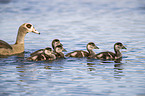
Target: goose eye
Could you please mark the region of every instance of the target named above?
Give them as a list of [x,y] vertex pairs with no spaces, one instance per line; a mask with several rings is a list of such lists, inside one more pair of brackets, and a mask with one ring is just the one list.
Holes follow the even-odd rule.
[[28,27],[26,28],[31,28],[32,25],[30,24],[25,25]]

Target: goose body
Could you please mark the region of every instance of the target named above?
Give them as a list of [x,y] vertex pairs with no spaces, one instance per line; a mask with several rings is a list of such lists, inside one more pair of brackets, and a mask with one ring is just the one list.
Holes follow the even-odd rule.
[[43,48],[43,52],[38,54],[35,54],[27,58],[27,60],[38,61],[51,60],[55,60],[56,58],[55,54],[53,54],[53,50],[49,47],[48,47],[44,49]]
[[37,31],[36,30],[33,26],[33,25],[29,23],[25,23],[23,24],[19,27],[19,28],[17,36],[16,43],[11,45],[6,42],[2,40],[0,40],[0,55],[4,55],[4,56],[17,54],[20,53],[24,52],[24,39],[25,35],[29,32],[31,32],[39,34],[41,34]]
[[86,48],[88,52],[81,50],[77,50],[69,53],[64,56],[68,57],[93,57],[95,55],[95,51],[94,53],[93,49],[99,49],[93,42],[89,42],[86,47]]
[[122,55],[120,51],[120,49],[126,49],[126,48],[122,43],[118,42],[114,44],[114,49],[115,53],[107,51],[108,52],[101,52],[95,55],[94,58],[97,59],[102,59],[109,60],[110,59],[111,60],[118,59],[122,57]]

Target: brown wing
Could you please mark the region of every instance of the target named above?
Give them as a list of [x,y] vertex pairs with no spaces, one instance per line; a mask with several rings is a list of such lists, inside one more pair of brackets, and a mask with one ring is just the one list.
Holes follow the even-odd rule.
[[30,54],[30,56],[33,56],[38,54],[43,53],[44,49],[39,49],[41,50],[38,50]]
[[83,57],[89,57],[89,53],[85,51],[81,51],[83,52]]
[[109,51],[105,52],[102,52],[95,55],[95,58],[100,59],[115,59],[115,54],[112,52],[107,52]]
[[10,45],[6,42],[2,40],[0,40],[0,48],[12,49],[11,45]]
[[75,51],[74,51],[70,53],[66,54],[66,57],[80,57],[78,58],[83,57],[87,57],[88,55],[89,54],[85,51],[81,50],[77,50]]

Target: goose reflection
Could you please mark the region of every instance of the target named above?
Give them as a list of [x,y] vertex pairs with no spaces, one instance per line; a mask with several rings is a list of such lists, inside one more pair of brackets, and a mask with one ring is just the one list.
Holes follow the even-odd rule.
[[[42,76],[40,74],[44,75],[43,72],[47,72],[47,78],[49,76],[50,78],[52,73],[50,70],[49,72],[45,70],[45,69],[49,70],[47,69],[51,70],[51,66],[47,67],[49,66],[45,67],[47,66],[39,66],[35,63],[31,64],[32,63],[31,61],[29,66],[28,64],[30,63],[28,61],[27,65],[24,65],[25,63],[22,65],[17,65],[17,68],[16,66],[18,77],[16,77],[20,80],[18,81],[24,82],[29,84],[30,83],[37,83],[37,82]],[[42,69],[37,67],[44,67]],[[46,78],[44,77],[43,77],[44,79]]]
[[20,80],[18,81],[30,83],[34,81],[37,81],[42,78],[46,79],[47,78],[51,78],[51,75],[54,73],[55,69],[59,68],[59,69],[61,73],[61,69],[64,68],[60,65],[62,64],[57,64],[55,63],[60,63],[59,61],[57,62],[48,62],[50,61],[46,62],[48,61],[44,62],[43,61],[39,62],[30,62],[23,61],[22,63],[21,61],[21,64],[17,65],[17,68],[16,66],[18,77],[16,77]]
[[[25,82],[29,83],[29,81],[37,80],[36,75],[35,73],[37,69],[34,69],[36,68],[32,65],[34,64],[30,65],[19,65],[16,67],[17,69],[18,74],[17,72],[18,76],[17,78],[20,80],[18,81]],[[32,68],[32,66],[33,66],[33,67]]]
[[[22,65],[17,65],[16,67],[18,76],[17,77],[17,78],[19,82],[20,83],[16,85],[19,87],[19,90],[27,92],[30,92],[27,90],[33,90],[31,89],[35,86],[34,85],[40,84],[38,85],[42,86],[40,82],[42,82],[42,81],[47,79],[47,80],[51,79],[51,75],[52,73],[51,71],[48,72],[48,70],[46,75],[45,73],[46,73],[45,69],[46,71],[46,67],[42,66],[39,66],[43,68],[42,69],[37,67],[40,67],[35,63],[31,64],[32,62],[31,63],[30,61],[30,65],[28,61],[26,65],[26,61],[25,63],[22,64],[24,65],[20,64]],[[51,68],[51,67],[50,65],[48,69],[48,65],[47,67],[47,70],[49,69],[49,71]]]

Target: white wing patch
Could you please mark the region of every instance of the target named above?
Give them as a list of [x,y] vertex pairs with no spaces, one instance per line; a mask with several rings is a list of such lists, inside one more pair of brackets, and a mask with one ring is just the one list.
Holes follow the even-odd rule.
[[71,56],[76,56],[77,52],[73,52],[72,54],[71,52]]
[[41,55],[45,58],[42,60],[46,60],[46,58],[44,54]]
[[106,56],[106,59],[110,59],[109,56]]
[[83,57],[85,57],[84,53],[85,52],[81,51]]
[[101,58],[103,55],[104,54],[101,54],[97,56],[97,57]]
[[37,60],[35,59],[39,56],[34,56],[33,55],[32,60]]
[[52,56],[55,60],[56,58],[56,57],[53,53]]
[[111,59],[113,59],[112,55],[109,53],[107,54],[109,55]]

